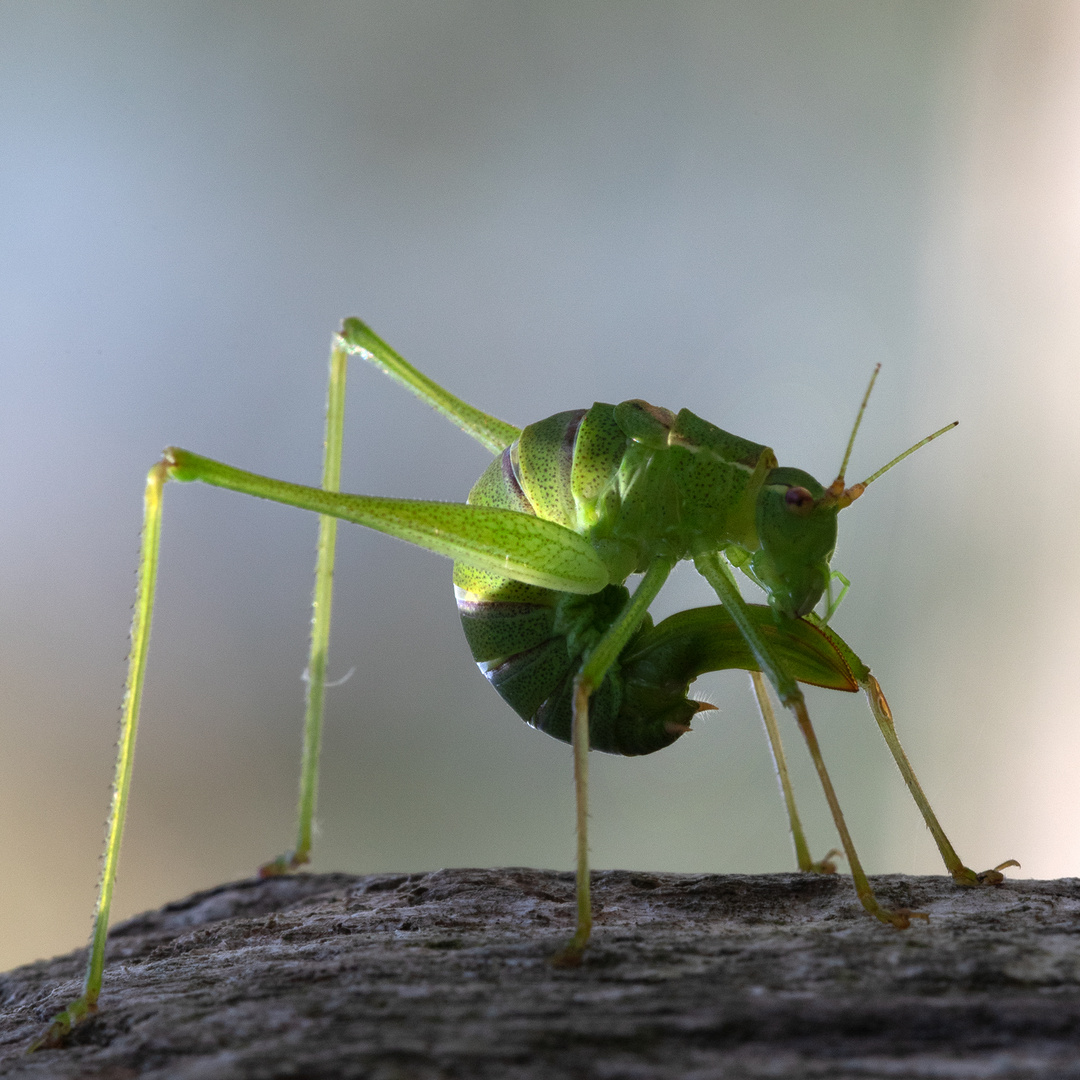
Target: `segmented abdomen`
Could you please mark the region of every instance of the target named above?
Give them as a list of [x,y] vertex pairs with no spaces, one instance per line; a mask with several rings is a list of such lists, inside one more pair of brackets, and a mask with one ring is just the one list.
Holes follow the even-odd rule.
[[[570,595],[518,582],[457,563],[454,570],[455,592],[464,631],[478,666],[505,701],[529,724],[564,742],[571,739],[572,684],[583,657],[617,616],[629,594],[622,585],[611,585],[591,596]],[[573,528],[590,508],[576,502],[571,480],[576,445],[584,427],[590,440],[588,491],[603,499],[604,472],[613,477],[625,453],[627,440],[611,419],[612,406],[598,404],[591,409],[558,414],[529,428],[491,464],[469,494],[469,503],[531,513]],[[661,690],[654,682],[641,687],[616,664],[590,699],[590,745],[595,749],[626,755],[649,754],[670,744],[685,731],[698,705],[686,698],[687,685]],[[652,622],[648,620],[623,652],[626,657]]]
[[[522,430],[519,439],[494,460],[470,492],[469,502],[540,516],[588,537],[615,582],[643,569],[661,549],[674,558],[686,557],[689,537],[710,539],[719,549],[731,544],[755,548],[754,515],[756,492],[777,460],[769,448],[734,437],[684,410],[677,415],[638,401],[561,413]],[[453,576],[464,631],[479,667],[506,702],[529,724],[565,742],[571,739],[573,681],[582,661],[627,603],[627,588],[613,583],[590,597],[561,593],[482,572],[458,563]],[[705,706],[687,698],[689,683],[707,671],[759,668],[740,630],[721,606],[679,612],[654,627],[648,615],[590,699],[590,745],[595,749],[629,756],[661,750],[689,729],[690,719]],[[804,620],[777,620],[770,608],[751,604],[747,614],[797,680],[841,690],[857,690],[848,662],[830,639]]]

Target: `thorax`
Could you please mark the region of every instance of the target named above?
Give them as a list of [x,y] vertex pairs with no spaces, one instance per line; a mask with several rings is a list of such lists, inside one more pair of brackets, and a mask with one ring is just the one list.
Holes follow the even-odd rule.
[[523,429],[519,438],[494,461],[470,492],[470,502],[537,514],[588,537],[610,569],[613,582],[644,569],[656,554],[683,559],[702,538],[715,549],[734,543],[753,551],[758,545],[754,520],[755,498],[768,471],[777,465],[771,449],[727,433],[684,409],[677,414],[641,401],[628,401],[616,406],[598,402],[589,409],[562,412]]

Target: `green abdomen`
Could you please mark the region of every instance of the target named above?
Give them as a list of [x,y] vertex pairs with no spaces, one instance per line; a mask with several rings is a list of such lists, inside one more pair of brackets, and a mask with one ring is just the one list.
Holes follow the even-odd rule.
[[[478,666],[507,703],[529,724],[564,742],[571,742],[573,680],[582,662],[625,605],[630,594],[621,583],[630,573],[643,571],[656,553],[685,558],[690,539],[705,539],[716,551],[732,543],[751,551],[757,547],[754,510],[757,491],[777,460],[769,448],[730,435],[683,409],[678,415],[637,400],[562,413],[523,429],[519,439],[494,460],[471,491],[468,502],[540,516],[587,537],[608,568],[611,584],[590,597],[561,593],[454,564],[455,591],[465,633]],[[693,715],[705,707],[687,697],[690,682],[705,672],[732,668],[759,669],[742,634],[722,606],[679,612],[654,627],[648,615],[590,700],[590,747],[624,755],[648,754],[669,745],[688,729]],[[778,622],[770,608],[754,605],[748,613],[798,680],[851,692],[858,688],[843,658],[817,628],[800,620]]]
[[[611,585],[593,596],[572,596],[485,573],[457,563],[454,571],[455,591],[465,634],[477,664],[504,700],[529,724],[562,741],[571,741],[572,682],[584,656],[616,617],[629,595],[622,585]],[[494,460],[471,491],[468,502],[537,515],[583,532],[582,511],[588,516],[591,504],[602,503],[626,453],[627,440],[610,419],[612,406],[595,405],[592,409],[562,413],[524,430],[521,438]],[[593,749],[627,755],[648,754],[671,744],[687,727],[698,705],[686,699],[686,685],[659,696],[650,688],[644,708],[637,688],[626,683],[620,664],[616,663],[590,701],[590,742]],[[583,427],[590,442],[588,474],[582,477],[582,456],[573,479],[575,455]],[[573,492],[583,488],[592,500],[575,500]]]

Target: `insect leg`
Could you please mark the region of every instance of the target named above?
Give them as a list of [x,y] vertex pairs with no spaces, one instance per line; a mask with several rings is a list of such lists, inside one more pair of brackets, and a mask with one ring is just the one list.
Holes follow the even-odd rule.
[[519,436],[519,429],[479,410],[451,394],[412,366],[359,319],[349,318],[343,322],[338,341],[350,352],[360,354],[386,374],[454,423],[462,430],[485,446],[493,453],[499,453]]
[[73,1026],[95,1012],[102,982],[109,915],[127,807],[150,634],[160,547],[162,488],[167,479],[165,463],[158,463],[149,471],[144,498],[144,515],[137,591],[131,633],[131,649],[121,716],[121,726],[111,802],[106,831],[106,846],[82,995],[54,1017],[46,1031],[29,1047],[29,1051],[61,1045]]
[[572,736],[574,759],[577,836],[576,882],[577,924],[573,938],[551,961],[557,966],[574,966],[579,965],[590,935],[592,922],[588,854],[588,758],[589,746],[588,713],[589,697],[602,683],[608,671],[641,623],[649,606],[670,574],[674,560],[659,556],[651,564],[625,607],[589,655],[574,681]]
[[927,917],[923,914],[901,909],[896,911],[883,907],[875,896],[859,860],[830,779],[798,684],[776,657],[750,618],[748,606],[740,594],[732,572],[718,552],[701,549],[694,556],[695,565],[712,586],[729,612],[784,705],[793,711],[810,753],[844,849],[858,897],[866,910],[879,919],[900,928],[909,926],[911,917]]
[[[821,622],[827,624],[838,609],[850,588],[850,582],[844,574],[837,570],[832,570],[827,583],[826,592],[826,610]],[[834,599],[832,595],[832,581],[839,581],[842,586],[838,596]]]
[[1011,866],[1020,866],[1015,860],[1008,860],[992,869],[977,873],[963,863],[944,832],[922,789],[897,735],[891,710],[878,682],[870,670],[834,630],[812,615],[809,619],[831,642],[844,658],[849,669],[865,693],[872,712],[899,770],[935,841],[947,869],[956,884],[963,886],[999,885],[1003,879],[1001,871]]
[[970,869],[962,862],[943,830],[922,789],[896,733],[891,710],[876,678],[867,671],[865,680],[860,679],[875,719],[909,790],[934,838],[946,867],[956,884],[966,886],[997,885],[1005,879],[1001,871],[1010,866],[1021,866],[1016,860],[1009,860],[990,870],[978,873]]
[[[298,812],[297,839],[295,849],[259,867],[259,876],[266,877],[287,873],[309,862],[312,845],[324,711],[324,696],[330,632],[337,521],[334,516],[320,515],[310,642]],[[345,392],[349,351],[338,335],[331,349],[322,490],[335,492],[339,490],[343,440]]]
[[908,928],[911,918],[929,919],[927,914],[902,908],[895,910],[885,908],[876,898],[856,853],[823,759],[804,701],[800,699],[791,706],[814,763],[850,866],[857,895],[866,910],[884,922],[890,923],[900,929]]
[[777,777],[788,814],[791,833],[799,870],[805,872],[831,874],[837,872],[833,858],[841,854],[837,849],[830,850],[820,862],[814,862],[811,858],[796,806],[793,791],[781,738],[772,704],[769,698],[764,678],[760,672],[751,670],[750,675],[752,684],[768,739]]
[[168,447],[164,453],[169,478],[184,482],[198,481],[373,528],[449,558],[526,583],[582,595],[598,592],[608,584],[609,571],[588,540],[568,528],[532,515],[499,508],[465,504],[356,495],[290,483],[248,472],[176,447]]

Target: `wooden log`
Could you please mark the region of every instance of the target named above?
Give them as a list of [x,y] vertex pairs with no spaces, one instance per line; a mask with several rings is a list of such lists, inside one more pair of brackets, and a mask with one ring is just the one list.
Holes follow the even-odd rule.
[[823,1077],[1080,1077],[1080,880],[1010,881],[997,888],[963,890],[944,877],[883,876],[872,879],[882,901],[931,914],[904,932],[879,924],[861,911],[847,878],[800,875],[688,875],[611,871],[593,874],[597,925],[585,963],[575,970],[555,969],[548,959],[571,931],[574,907],[572,875],[529,869],[496,869],[371,876],[307,875],[224,885],[122,923],[112,931],[101,1012],[74,1033],[66,1049],[21,1053],[57,1009],[79,991],[81,952],[0,975],[0,1077],[241,1079],[285,1077],[370,1077],[382,1080],[589,1078],[604,1080]]

